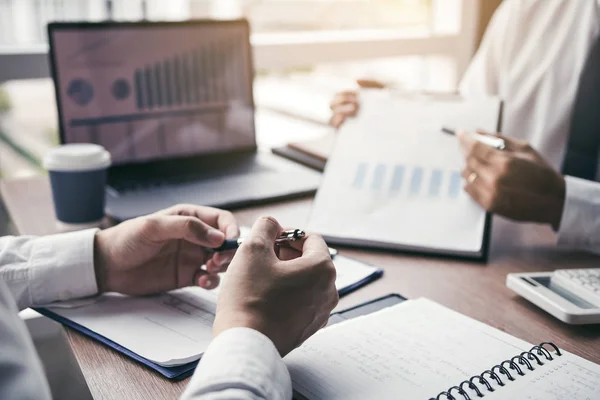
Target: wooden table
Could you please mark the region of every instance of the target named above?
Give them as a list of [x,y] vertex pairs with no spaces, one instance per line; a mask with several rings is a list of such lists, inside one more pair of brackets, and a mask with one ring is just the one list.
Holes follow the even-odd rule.
[[[598,267],[599,257],[582,253],[556,249],[553,231],[547,227],[514,224],[496,217],[493,228],[490,261],[486,264],[376,251],[342,250],[344,254],[384,268],[385,272],[383,278],[341,299],[339,308],[345,308],[395,291],[409,298],[427,297],[471,317],[532,343],[551,340],[561,348],[600,364],[600,326],[569,326],[555,319],[508,290],[505,285],[506,275],[511,272],[544,271],[559,268]],[[69,341],[93,396],[99,399],[176,399],[188,381],[171,382],[125,357],[71,330],[67,330]],[[47,177],[0,182],[0,189],[7,207],[19,232],[23,234],[50,234],[56,231]],[[272,215],[288,226],[304,226],[312,200],[306,199],[235,211],[240,224],[249,225],[260,215]]]

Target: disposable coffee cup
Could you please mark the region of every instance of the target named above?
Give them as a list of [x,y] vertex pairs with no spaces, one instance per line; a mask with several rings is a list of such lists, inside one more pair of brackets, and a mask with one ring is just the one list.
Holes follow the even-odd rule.
[[105,199],[105,189],[107,177],[107,170],[111,163],[110,153],[101,146],[93,144],[70,144],[54,148],[45,155],[43,164],[49,174],[56,217],[62,229],[66,230],[77,229],[82,229],[99,225],[104,217]]

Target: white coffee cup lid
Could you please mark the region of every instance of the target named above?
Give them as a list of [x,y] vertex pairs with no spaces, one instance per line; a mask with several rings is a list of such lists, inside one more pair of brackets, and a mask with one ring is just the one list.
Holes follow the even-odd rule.
[[79,171],[92,170],[106,168],[111,165],[111,157],[109,152],[105,150],[102,146],[94,144],[78,143],[59,146],[49,151],[45,156],[43,162],[44,168],[51,171]]

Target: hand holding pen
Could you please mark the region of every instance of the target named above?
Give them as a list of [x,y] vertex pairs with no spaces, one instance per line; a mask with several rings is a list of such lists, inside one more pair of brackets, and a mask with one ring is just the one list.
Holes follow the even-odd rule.
[[[300,229],[292,229],[290,230],[284,230],[280,235],[275,241],[275,245],[279,245],[294,242],[300,240],[306,236],[306,232]],[[236,239],[228,239],[220,246],[211,250],[215,252],[224,252],[229,251],[236,250],[244,243],[244,239],[245,238],[241,237]],[[332,248],[328,248],[330,256],[333,259],[338,253],[337,249]]]
[[461,174],[466,182],[464,188],[471,198],[487,211],[518,221],[544,223],[550,224],[554,229],[558,229],[563,211],[566,191],[565,178],[557,171],[533,148],[526,142],[496,134],[491,134],[480,131],[473,133],[443,128],[443,132],[456,135],[459,139],[466,159],[466,165]]
[[[293,242],[303,238],[307,235],[303,230],[300,229],[284,230],[275,241],[275,244],[280,244],[288,242]],[[230,239],[226,240],[221,246],[212,249],[213,251],[218,252],[228,251],[232,250],[236,250],[244,243],[244,238],[241,237],[236,239]]]

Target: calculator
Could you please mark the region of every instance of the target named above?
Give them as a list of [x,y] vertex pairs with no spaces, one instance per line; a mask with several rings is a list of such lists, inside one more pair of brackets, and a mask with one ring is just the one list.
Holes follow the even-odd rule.
[[589,324],[600,323],[600,268],[587,268],[585,269],[562,269],[551,272],[529,273],[514,273],[507,276],[506,285],[510,289],[560,320],[569,324]]

